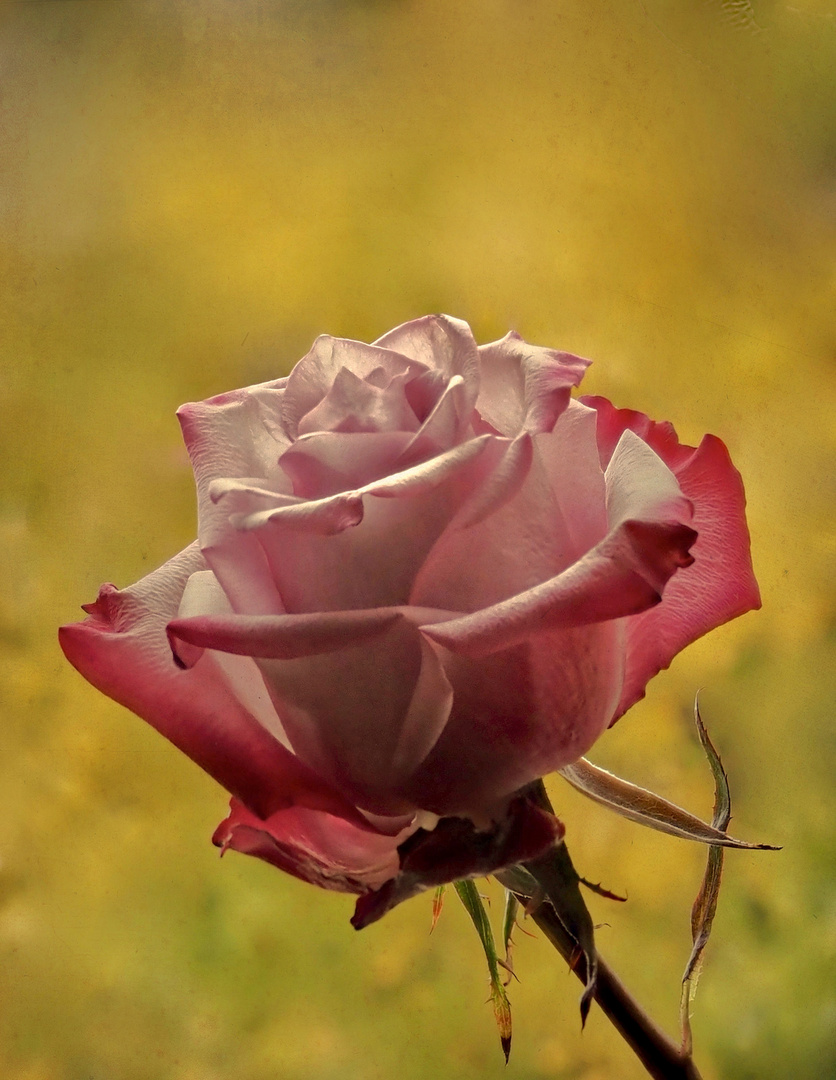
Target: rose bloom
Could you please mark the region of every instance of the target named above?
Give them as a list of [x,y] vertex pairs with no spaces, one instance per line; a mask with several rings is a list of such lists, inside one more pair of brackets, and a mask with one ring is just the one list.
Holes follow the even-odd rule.
[[230,815],[214,835],[216,843],[263,857],[287,872],[326,888],[365,894],[412,870],[410,889],[532,857],[560,833],[514,794],[536,779],[577,760],[644,692],[648,680],[699,635],[760,604],[751,565],[742,484],[722,442],[709,434],[697,448],[681,445],[672,426],[594,398],[570,399],[589,362],[573,355],[527,344],[516,333],[478,347],[466,322],[430,315],[393,329],[373,344],[321,336],[288,377],[183,406],[178,413],[198,486],[199,540],[129,589],[104,584],[85,621],[61,628],[61,645],[72,664],[95,686],[144,718],[220,782],[233,796]]

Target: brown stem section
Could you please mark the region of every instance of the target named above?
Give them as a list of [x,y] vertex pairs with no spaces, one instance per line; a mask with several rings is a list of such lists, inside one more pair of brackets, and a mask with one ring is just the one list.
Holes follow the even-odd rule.
[[[644,1011],[599,954],[596,986],[594,997],[605,1014],[620,1033],[654,1080],[701,1080],[700,1074],[691,1057],[682,1054],[679,1047],[666,1035]],[[533,919],[564,958],[582,983],[586,983],[586,962],[574,939],[564,928],[557,915],[548,903],[542,903],[532,915]],[[523,906],[529,904],[529,898],[518,894],[518,899]]]

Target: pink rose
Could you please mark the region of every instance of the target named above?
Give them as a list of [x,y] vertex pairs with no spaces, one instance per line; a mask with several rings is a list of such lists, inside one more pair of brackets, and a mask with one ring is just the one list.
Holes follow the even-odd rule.
[[[232,813],[216,832],[216,843],[247,851],[318,885],[360,893],[377,888],[397,874],[406,857],[396,849],[418,828],[452,816],[495,831],[495,848],[478,865],[516,860],[549,842],[556,829],[535,821],[522,840],[509,828],[507,807],[522,786],[577,759],[644,693],[647,682],[691,640],[760,603],[750,561],[742,484],[722,442],[707,435],[697,449],[680,445],[672,427],[596,398],[570,399],[589,362],[572,355],[530,345],[515,334],[478,348],[465,322],[434,315],[397,327],[372,345],[321,336],[288,377],[183,406],[178,412],[197,481],[200,540],[128,590],[104,585],[86,621],[61,628],[61,643],[68,658],[93,684],[150,722],[233,793]],[[411,859],[422,866],[446,845],[446,873],[464,876],[443,837],[459,836],[461,821]]]

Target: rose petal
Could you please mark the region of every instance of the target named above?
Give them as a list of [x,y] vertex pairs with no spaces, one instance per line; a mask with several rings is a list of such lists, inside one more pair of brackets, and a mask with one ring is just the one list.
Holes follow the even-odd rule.
[[424,808],[438,814],[477,816],[531,781],[577,759],[585,753],[607,727],[619,698],[623,679],[624,619],[534,634],[523,644],[477,658],[441,650],[445,671],[454,691],[454,702],[449,719],[435,746],[404,788]]
[[599,396],[586,395],[577,399],[581,404],[595,410],[597,417],[597,437],[602,468],[606,469],[614,450],[625,430],[633,431],[643,442],[647,443],[675,474],[680,466],[690,458],[694,448],[680,444],[674,426],[668,421],[653,421],[644,414],[630,409],[616,409],[609,400]]
[[350,893],[362,893],[378,887],[399,872],[397,846],[408,834],[408,830],[395,836],[381,835],[368,828],[364,829],[340,817],[305,807],[296,807],[280,810],[263,821],[236,801],[232,800],[230,816],[220,824],[213,837],[213,842],[224,851],[230,849],[258,857],[281,870],[321,888]]
[[359,806],[374,813],[392,815],[418,810],[423,805],[404,796],[404,782],[435,742],[448,717],[452,695],[435,650],[422,641],[421,632],[403,617],[359,645],[350,642],[344,649],[293,660],[258,660],[294,751],[317,772]]
[[499,433],[514,438],[522,429],[536,435],[551,431],[559,416],[568,406],[571,389],[579,385],[590,362],[574,355],[528,344],[513,330],[501,340],[479,347],[481,378],[480,393],[476,405],[478,411]]
[[327,537],[285,526],[285,514],[266,512],[245,520],[258,528],[257,534],[287,611],[294,612],[362,608],[407,603],[411,584],[430,547],[445,528],[456,509],[460,484],[467,484],[470,469],[484,451],[491,437],[482,436],[421,464],[370,483],[354,492],[331,497],[338,507],[344,503],[351,510],[355,498],[365,503],[362,522],[349,531]]
[[[455,522],[455,528],[468,529],[479,524],[496,512],[516,495],[529,473],[533,461],[534,446],[531,434],[524,432],[506,446],[497,466],[485,478],[484,483],[475,490]],[[494,439],[493,444],[498,447],[506,440]]]
[[293,659],[325,653],[360,644],[385,631],[403,615],[397,608],[374,608],[361,610],[269,616],[253,616],[209,613],[174,619],[168,624],[167,631],[174,654],[190,667],[199,657],[193,653],[184,653],[181,643],[186,643],[199,651],[211,649],[241,656],[276,659]]
[[[494,605],[427,631],[430,638],[452,650],[476,657],[514,646],[538,631],[585,625],[638,613],[659,602],[663,588],[675,571],[694,562],[689,550],[698,534],[684,523],[691,515],[691,504],[683,496],[674,476],[658,456],[631,431],[624,431],[606,471],[607,511],[611,531],[597,546],[560,574]],[[430,606],[440,606],[438,599],[422,594],[419,601]]]
[[324,335],[317,338],[308,354],[297,363],[287,381],[281,407],[282,423],[292,440],[299,434],[302,419],[323,401],[343,367],[362,380],[381,368],[391,377],[407,372],[418,374],[423,367],[388,349],[351,340]]
[[647,681],[668,665],[679,651],[714,627],[760,606],[760,597],[751,562],[749,535],[745,518],[745,497],[742,482],[721,440],[707,435],[697,449],[680,444],[670,423],[655,423],[639,412],[618,410],[603,398],[583,399],[597,411],[599,440],[603,461],[628,429],[643,438],[668,465],[694,509],[693,524],[699,535],[692,549],[693,565],[674,576],[667,586],[662,604],[628,621],[627,666],[623,693],[616,715],[616,719],[644,695]]
[[407,459],[421,458],[450,449],[467,437],[472,406],[469,400],[468,389],[461,376],[454,376],[448,383],[421,427],[413,437],[404,454]]
[[686,522],[692,519],[693,506],[683,494],[675,476],[654,451],[630,430],[625,430],[614,450],[605,472],[608,523],[611,530],[628,521],[674,522]]
[[696,537],[694,530],[678,523],[628,521],[621,525],[587,555],[561,574],[541,584],[475,613],[426,629],[430,638],[455,652],[474,657],[487,655],[523,642],[536,633],[560,628],[577,627],[635,614],[659,602],[665,582],[677,569],[691,565],[692,559],[688,552]]
[[[550,433],[532,437],[525,433],[513,444],[497,438],[477,463],[469,489],[461,491],[461,509],[433,548],[417,576],[409,601],[414,604],[448,607],[470,612],[486,608],[556,576],[595,546],[607,533],[605,480],[598,459],[595,411],[571,404]],[[528,446],[533,453],[529,467],[524,449]],[[511,455],[510,462],[497,457],[502,452]],[[513,458],[517,446],[520,456]]]
[[267,814],[298,801],[306,805],[351,817],[357,811],[280,744],[243,706],[214,667],[182,671],[173,663],[164,626],[176,613],[190,574],[207,568],[195,544],[130,588],[122,591],[104,585],[96,602],[85,607],[91,618],[59,629],[60,643],[68,659],[93,685],[146,720],[256,813]]
[[707,436],[689,462],[678,470],[678,479],[695,506],[694,523],[699,535],[692,549],[694,564],[671,581],[658,608],[628,622],[627,667],[624,692],[616,718],[644,695],[646,683],[660,670],[667,667],[678,652],[710,630],[746,612],[760,607],[760,597],[751,562],[749,536],[744,514],[745,498],[739,474],[731,464],[726,448],[717,438]]
[[468,415],[474,406],[479,392],[480,370],[477,347],[470,328],[466,322],[446,315],[431,315],[402,324],[377,340],[376,345],[399,353],[423,365],[428,369],[441,371],[447,383],[456,376],[462,377],[465,388],[464,410]]
[[[204,648],[194,648],[193,652],[181,651],[174,654],[184,667],[193,667],[197,660],[206,655],[204,664],[214,664],[219,673],[227,682],[233,694],[248,712],[280,742],[290,749],[284,730],[272,704],[260,672],[251,655],[247,654],[239,655],[214,650],[206,654]],[[214,574],[210,570],[194,572],[187,581],[178,610],[178,620],[190,620],[197,616],[229,617],[232,613],[230,604]]]
[[[417,431],[419,423],[404,394],[404,376],[389,381],[385,387],[378,387],[372,382],[360,378],[346,367],[338,371],[324,398],[300,420],[297,430],[299,435],[328,431],[349,433],[395,431]],[[374,369],[372,375],[383,369]]]
[[210,497],[210,487],[220,477],[258,477],[262,484],[281,485],[284,475],[277,465],[279,456],[290,443],[280,423],[280,404],[286,378],[275,382],[247,388],[201,402],[184,405],[177,412],[195,475],[198,499],[198,533],[202,552],[221,583],[235,610],[250,611],[281,611],[281,601],[271,577],[265,557],[257,540],[234,528],[229,522],[229,511],[219,510]]
[[292,480],[294,493],[300,497],[315,499],[359,488],[390,473],[394,462],[399,462],[413,438],[408,431],[392,431],[368,433],[345,433],[328,431],[302,436],[280,458],[281,466]]
[[[364,508],[361,492],[349,491],[319,499],[309,500],[292,497],[275,496],[274,502],[278,505],[264,509],[250,510],[230,514],[229,521],[233,527],[244,532],[262,529],[266,526],[276,526],[308,533],[331,536],[358,525],[363,520]],[[262,492],[255,492],[256,497],[262,497]]]

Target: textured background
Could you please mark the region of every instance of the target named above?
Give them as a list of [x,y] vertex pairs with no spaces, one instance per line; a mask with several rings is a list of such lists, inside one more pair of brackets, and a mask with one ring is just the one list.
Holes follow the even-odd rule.
[[[831,0],[669,3],[664,0],[287,0],[29,0],[0,6],[0,252],[2,593],[0,597],[0,1073],[11,1080],[346,1080],[497,1077],[630,1079],[643,1075],[598,1013],[580,1036],[576,984],[544,940],[518,936],[514,1047],[508,1072],[501,1063],[478,943],[453,897],[431,938],[429,898],[415,900],[360,935],[349,929],[350,899],[317,891],[234,854],[219,863],[208,837],[225,810],[224,793],[138,720],[94,692],[61,659],[54,633],[105,580],[128,585],[193,538],[193,484],[172,412],[179,403],[284,373],[320,332],[371,339],[404,319],[439,309],[468,319],[483,342],[514,327],[530,340],[594,357],[584,388],[674,422],[688,441],[710,429],[725,438],[746,480],[763,608],[688,650],[592,756],[707,815],[712,788],[687,718],[695,688],[732,777],[736,834],[783,844],[782,854],[732,853],[695,1013],[696,1049],[706,1077],[819,1079],[836,1071],[833,642],[834,241],[836,232],[836,21]],[[703,866],[701,850],[622,822],[553,785],[580,871],[630,895],[626,906],[592,900],[602,949],[662,1023],[675,1030],[679,977],[689,950],[688,912]]]

